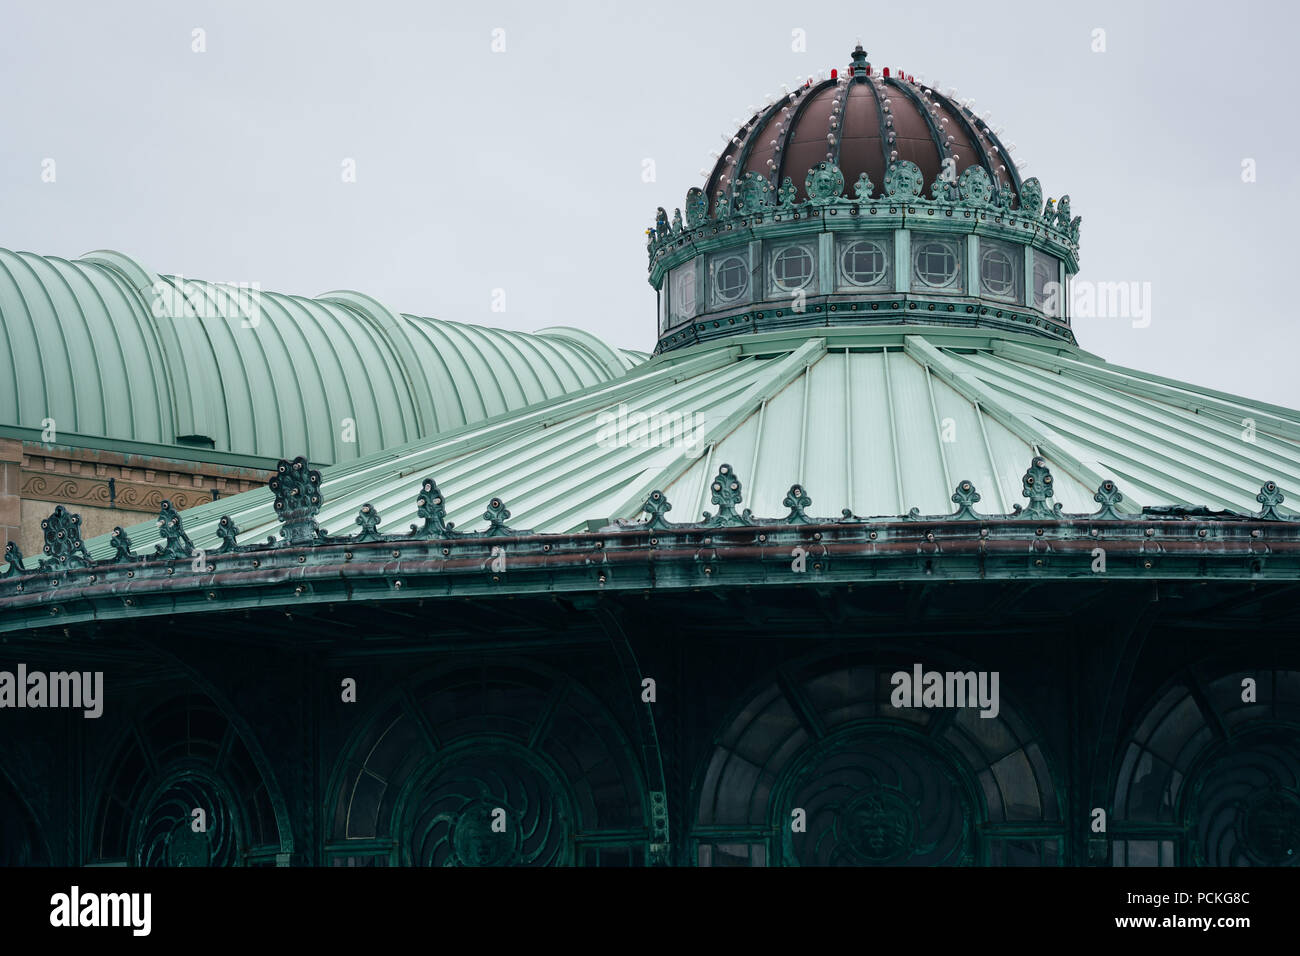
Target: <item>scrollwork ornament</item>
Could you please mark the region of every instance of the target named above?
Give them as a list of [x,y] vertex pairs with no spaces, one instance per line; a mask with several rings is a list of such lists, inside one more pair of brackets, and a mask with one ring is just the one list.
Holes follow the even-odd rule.
[[291,461],[281,460],[277,466],[277,473],[269,480],[268,485],[275,496],[274,507],[279,519],[283,523],[282,534],[287,541],[294,544],[309,543],[317,540],[324,535],[314,519],[323,501],[320,471],[310,468],[306,459],[300,456]]
[[1280,513],[1277,509],[1286,499],[1275,481],[1269,480],[1262,485],[1260,492],[1256,495],[1256,499],[1263,506],[1260,513],[1256,517],[1265,520],[1286,520],[1285,516]]
[[132,551],[132,542],[124,529],[120,526],[115,526],[110,536],[110,543],[114,550],[113,563],[124,563],[139,559]]
[[4,557],[7,563],[6,569],[0,573],[0,578],[6,578],[28,573],[29,569],[24,566],[24,556],[17,543],[13,541],[9,541],[5,549]]
[[658,207],[655,219],[655,230],[658,237],[662,239],[668,236],[670,229],[667,213],[663,207]]
[[954,514],[955,518],[962,520],[971,520],[978,519],[979,515],[973,510],[973,505],[981,500],[981,496],[971,481],[962,479],[957,485],[951,497],[952,502],[958,506],[958,511]]
[[1023,518],[1059,519],[1063,505],[1057,503],[1049,507],[1046,500],[1054,496],[1053,479],[1045,460],[1040,456],[1035,456],[1022,479],[1022,495],[1031,501],[1027,509],[1018,504],[1013,506],[1013,516]]
[[671,523],[666,520],[665,514],[671,510],[672,506],[662,491],[657,489],[651,492],[641,507],[641,512],[650,515],[645,527],[652,530],[663,530],[671,527]]
[[241,531],[229,515],[223,515],[218,522],[216,532],[222,543],[217,553],[221,554],[230,553],[238,550],[237,538]]
[[1101,519],[1111,519],[1116,520],[1123,517],[1118,512],[1116,506],[1123,501],[1124,497],[1113,480],[1105,479],[1093,496],[1094,500],[1102,506],[1094,517]]
[[88,567],[92,563],[92,559],[83,542],[80,534],[81,516],[67,511],[62,505],[58,505],[50,516],[41,522],[44,539],[43,553],[48,557],[40,561],[41,570],[51,567],[62,568]]
[[801,485],[795,483],[789,489],[783,501],[783,505],[791,510],[783,520],[787,524],[804,524],[811,523],[811,519],[806,515],[806,509],[812,505],[812,499]]
[[169,560],[192,557],[194,546],[184,529],[181,517],[169,500],[165,499],[161,502],[157,523],[160,535],[164,540],[164,544],[155,547],[155,555]]
[[441,539],[455,536],[454,522],[446,522],[446,510],[444,497],[432,477],[426,477],[422,482],[416,501],[416,513],[423,521],[422,525],[411,524],[411,537],[424,540]]
[[1057,230],[1068,233],[1071,219],[1070,210],[1070,200],[1068,195],[1063,195],[1058,204],[1053,225]]
[[382,519],[380,515],[371,503],[366,502],[361,507],[354,521],[361,529],[355,540],[361,542],[380,541],[382,537],[377,530]]
[[710,487],[712,503],[719,506],[719,512],[711,517],[705,512],[705,525],[711,527],[740,526],[751,524],[749,509],[738,515],[734,507],[743,501],[741,484],[730,464],[722,464]]

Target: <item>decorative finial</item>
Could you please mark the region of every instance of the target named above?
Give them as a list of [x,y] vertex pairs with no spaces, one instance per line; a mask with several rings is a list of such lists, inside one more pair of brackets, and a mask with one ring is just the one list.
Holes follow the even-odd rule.
[[275,496],[274,507],[282,526],[282,535],[289,544],[303,544],[315,541],[324,535],[314,519],[323,503],[320,471],[311,468],[305,457],[299,456],[292,461],[282,460],[278,462],[276,474],[269,479],[268,486]]
[[417,517],[423,519],[423,525],[419,526],[411,524],[411,537],[424,540],[439,539],[455,536],[454,522],[446,522],[446,510],[444,497],[432,477],[426,477],[423,481],[416,500],[417,510]]
[[853,51],[851,57],[852,61],[851,74],[855,77],[869,75],[869,64],[867,60],[867,54],[860,41]]

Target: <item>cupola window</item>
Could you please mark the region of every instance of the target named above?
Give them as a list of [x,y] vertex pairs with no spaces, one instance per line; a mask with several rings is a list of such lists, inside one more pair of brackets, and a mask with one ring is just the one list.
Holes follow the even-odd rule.
[[693,317],[697,314],[695,260],[693,259],[672,270],[670,285],[670,308],[673,324]]
[[728,252],[711,258],[710,263],[710,285],[709,290],[711,306],[721,306],[745,300],[749,285],[749,270],[748,257],[745,253]]
[[771,260],[771,277],[777,292],[794,292],[809,286],[815,275],[815,258],[811,248],[804,245],[787,245],[776,250]]
[[1059,286],[1059,260],[1042,252],[1034,250],[1034,306],[1050,314],[1059,316],[1061,312],[1061,298]]
[[847,242],[843,247],[840,257],[841,286],[868,287],[882,285],[888,273],[888,266],[891,256],[889,248],[881,241],[860,239]]
[[948,240],[922,238],[916,245],[914,260],[915,277],[924,285],[934,289],[946,289],[956,284],[960,270],[961,258],[956,244]]
[[1019,279],[1020,269],[1017,264],[1023,259],[1023,251],[1014,247],[1009,247],[991,240],[981,240],[982,249],[980,259],[980,279],[982,292],[987,295],[999,298],[1019,300]]

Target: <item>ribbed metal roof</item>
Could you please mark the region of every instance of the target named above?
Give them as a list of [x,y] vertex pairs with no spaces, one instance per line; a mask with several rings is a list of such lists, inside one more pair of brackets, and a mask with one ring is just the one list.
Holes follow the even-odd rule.
[[[563,328],[530,335],[396,313],[360,293],[338,292],[311,298],[155,274],[120,252],[100,251],[72,260],[0,249],[0,424],[38,429],[50,418],[59,433],[163,445],[196,444],[219,451],[278,458],[286,447],[301,449],[320,465],[353,459],[607,381],[644,360],[644,354],[613,349],[588,333]],[[355,442],[345,425],[346,418],[355,422]]]
[[[1120,511],[1179,504],[1256,513],[1261,483],[1274,479],[1292,502],[1300,498],[1300,413],[1114,366],[1076,348],[1025,335],[920,327],[830,328],[810,340],[806,332],[765,334],[661,355],[621,377],[559,399],[326,470],[319,524],[333,534],[353,533],[359,507],[370,502],[383,517],[380,532],[400,532],[416,521],[415,502],[421,479],[432,475],[445,497],[448,517],[465,530],[483,528],[485,503],[499,495],[512,512],[511,527],[565,534],[611,518],[634,519],[650,491],[662,489],[673,506],[669,521],[695,521],[710,504],[710,484],[721,463],[730,464],[743,486],[743,506],[764,517],[782,517],[787,489],[800,482],[814,500],[807,514],[837,518],[845,508],[858,515],[951,514],[953,487],[969,479],[983,496],[977,512],[1004,514],[1023,502],[1022,479],[1033,456],[1045,456],[1055,479],[1055,499],[1069,513],[1095,512],[1094,494],[1105,478],[1117,481],[1125,496]],[[279,532],[269,490],[259,489],[189,510],[183,519],[196,548],[217,546],[216,521],[224,513],[233,517],[247,543]],[[698,442],[645,442],[634,432],[616,435],[620,414],[633,426],[638,413],[686,421]],[[138,551],[151,551],[157,527],[151,522],[127,529]],[[112,553],[106,537],[88,543],[97,558]]]

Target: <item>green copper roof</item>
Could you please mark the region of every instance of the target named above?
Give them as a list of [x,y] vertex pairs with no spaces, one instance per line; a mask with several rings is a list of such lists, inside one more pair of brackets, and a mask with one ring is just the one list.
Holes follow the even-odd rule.
[[566,328],[527,334],[394,313],[375,300],[351,291],[309,298],[155,274],[120,252],[99,251],[73,261],[0,249],[0,425],[39,428],[52,418],[56,432],[158,445],[187,445],[276,459],[288,448],[299,449],[320,465],[353,459],[608,381],[644,360],[644,354],[612,349],[591,334]]
[[[1053,499],[1069,513],[1091,513],[1102,481],[1116,480],[1124,492],[1118,511],[1135,515],[1145,506],[1188,505],[1255,513],[1262,481],[1275,480],[1292,502],[1300,495],[1300,413],[1112,366],[1074,347],[1029,335],[913,327],[829,328],[810,340],[803,331],[718,342],[659,356],[618,379],[557,400],[325,470],[319,524],[333,535],[353,533],[359,508],[368,502],[382,517],[379,532],[404,532],[415,522],[420,479],[431,476],[445,498],[448,518],[464,531],[483,528],[485,502],[499,496],[514,514],[509,525],[545,533],[570,533],[613,518],[636,519],[651,490],[661,490],[673,506],[669,521],[694,522],[711,504],[711,483],[723,462],[730,464],[744,485],[743,505],[759,517],[780,517],[788,512],[787,491],[798,482],[812,499],[808,515],[949,514],[958,481],[969,480],[983,497],[977,512],[1006,514],[1022,503],[1026,465],[1038,454],[1047,459],[1055,479]],[[229,514],[249,543],[279,532],[270,490],[259,489],[186,511],[185,527],[197,548],[217,547],[217,518]],[[158,539],[154,521],[127,529],[138,553],[148,553]],[[638,429],[641,414],[667,429],[686,421],[688,443]],[[96,558],[112,553],[107,539],[87,542]]]

